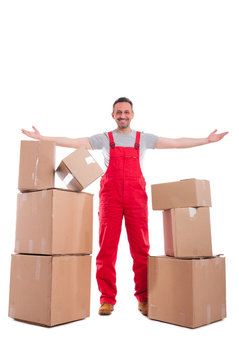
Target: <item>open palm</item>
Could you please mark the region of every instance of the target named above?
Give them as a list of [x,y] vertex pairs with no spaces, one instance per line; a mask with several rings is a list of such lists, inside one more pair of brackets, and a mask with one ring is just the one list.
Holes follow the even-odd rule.
[[40,133],[33,125],[32,127],[34,131],[28,131],[24,129],[21,130],[23,134],[28,135],[26,136],[30,137],[34,139],[38,139],[39,141],[40,137]]
[[221,134],[216,134],[217,130],[214,130],[208,137],[208,141],[209,143],[214,142],[216,142],[220,140],[227,134],[228,134],[228,132],[220,133]]

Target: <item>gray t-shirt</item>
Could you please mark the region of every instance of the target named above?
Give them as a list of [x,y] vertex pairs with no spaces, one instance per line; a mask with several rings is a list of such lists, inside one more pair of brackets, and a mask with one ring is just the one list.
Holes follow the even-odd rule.
[[[105,167],[107,168],[109,164],[109,157],[110,149],[108,133],[106,132],[91,136],[88,138],[93,150],[97,150],[101,149],[103,153]],[[134,147],[135,143],[136,136],[136,132],[137,131],[133,130],[129,133],[125,134],[119,133],[116,128],[113,132],[113,135],[115,146],[126,147]],[[141,132],[140,137],[140,162],[142,166],[143,155],[146,149],[154,149],[155,146],[158,140],[158,136],[152,134]]]

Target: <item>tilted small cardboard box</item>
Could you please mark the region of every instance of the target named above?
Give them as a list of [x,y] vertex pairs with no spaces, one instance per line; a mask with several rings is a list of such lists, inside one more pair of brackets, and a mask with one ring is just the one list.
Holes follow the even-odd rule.
[[19,193],[17,199],[16,237],[15,244],[15,252],[19,253],[42,254],[92,254],[93,211],[93,194],[83,193],[60,189],[49,189],[47,190],[23,193]]
[[152,206],[153,210],[165,210],[173,208],[190,207],[202,207],[200,206],[210,207],[211,203],[210,186],[209,181],[205,180],[191,179],[174,182],[165,183],[159,184],[151,184],[152,200]]
[[56,171],[59,176],[65,184],[67,188],[72,190],[79,191],[85,188],[94,181],[101,176],[104,172],[95,160],[87,150],[83,148],[79,148],[62,160],[58,167]]
[[188,257],[190,258],[206,256],[212,256],[211,228],[210,225],[210,209],[207,207],[203,207],[195,208],[189,207],[187,208],[178,208],[163,211],[164,241],[165,254],[168,255],[178,257]]
[[21,141],[20,154],[19,171],[18,184],[18,188],[21,192],[32,190],[39,190],[54,187],[55,161],[55,143],[47,141]]
[[46,256],[26,255],[12,254],[11,271],[9,305],[9,316],[16,319],[47,326],[52,326],[69,322],[85,318],[90,315],[90,298],[91,276],[91,255],[53,256]]
[[197,259],[181,259],[164,256],[150,256],[148,259],[148,318],[179,325],[187,327],[194,328],[220,320],[226,317],[226,291],[225,268],[225,257],[217,257]]

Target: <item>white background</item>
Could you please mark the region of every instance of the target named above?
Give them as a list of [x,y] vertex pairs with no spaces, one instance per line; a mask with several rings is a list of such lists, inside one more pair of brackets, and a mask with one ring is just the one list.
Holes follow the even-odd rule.
[[[238,51],[238,2],[229,0],[173,1],[136,0],[40,1],[2,0],[0,7],[0,74],[1,108],[1,283],[1,346],[2,358],[9,359],[15,356],[19,359],[68,358],[120,359],[125,356],[143,359],[149,357],[193,359],[227,357],[230,350],[234,350],[234,359],[238,356],[237,336],[238,312],[238,177],[237,173],[238,155],[237,141],[238,137],[239,56]],[[125,231],[122,232],[117,261],[118,300],[113,314],[109,317],[98,316],[99,295],[95,278],[95,259],[98,249],[98,180],[85,190],[94,194],[94,244],[92,274],[91,317],[87,319],[49,329],[18,322],[8,318],[8,300],[10,269],[10,257],[14,250],[17,183],[20,140],[27,139],[20,132],[21,128],[30,129],[33,124],[45,135],[54,136],[83,137],[114,129],[115,123],[111,116],[112,104],[119,96],[128,96],[134,103],[135,117],[132,122],[132,128],[167,137],[205,137],[214,130],[230,132],[221,142],[191,149],[165,150],[149,150],[145,156],[144,170],[149,198],[149,223],[151,255],[163,255],[162,213],[151,211],[150,184],[195,177],[210,180],[212,197],[211,220],[213,252],[226,254],[227,274],[227,306],[228,316],[225,320],[193,330],[147,319],[138,312],[134,291],[132,265]],[[57,163],[73,149],[57,148]],[[101,152],[95,151],[94,156],[102,163]]]

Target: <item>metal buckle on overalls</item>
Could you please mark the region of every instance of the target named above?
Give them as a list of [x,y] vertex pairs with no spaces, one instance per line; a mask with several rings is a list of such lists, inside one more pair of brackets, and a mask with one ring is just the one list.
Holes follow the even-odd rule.
[[110,146],[113,150],[115,147],[115,142],[110,142]]
[[135,143],[135,149],[138,150],[140,146],[139,143]]

